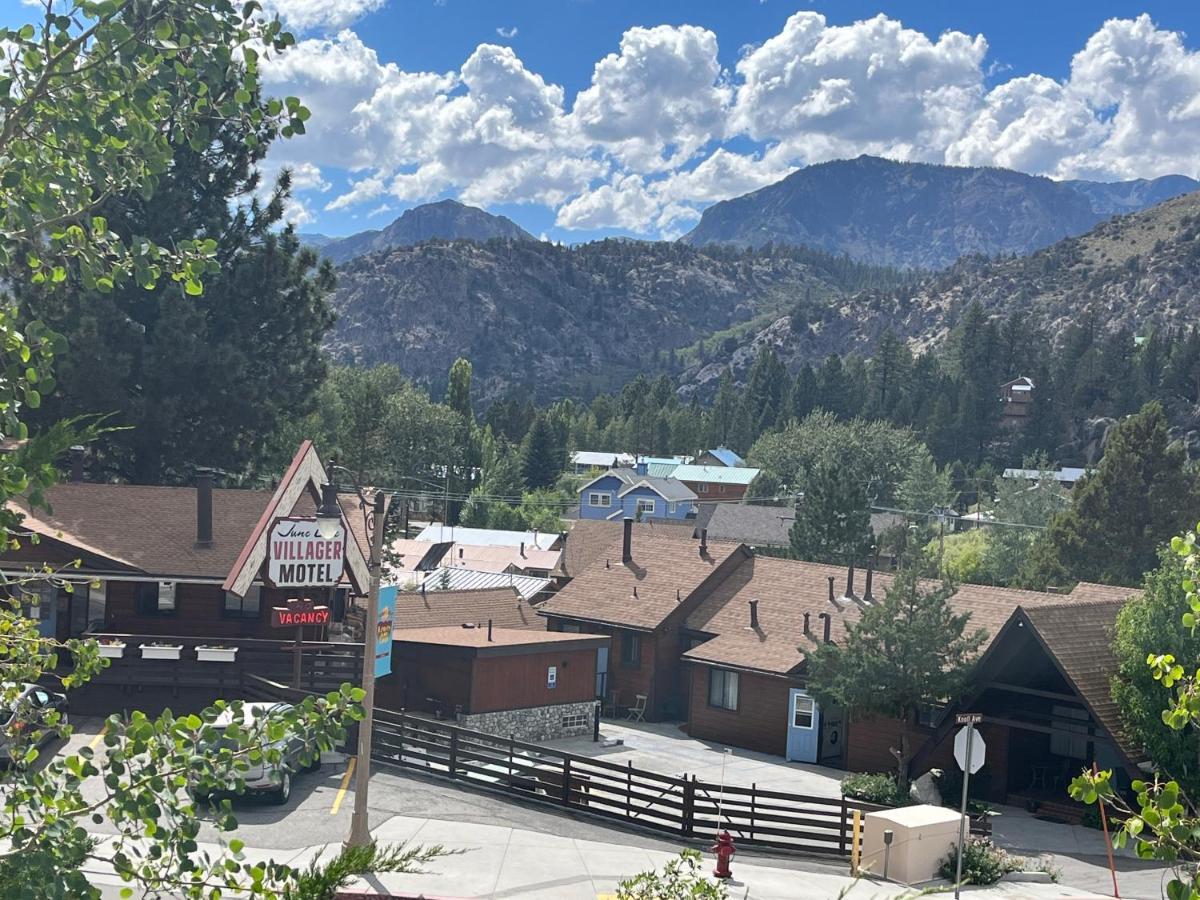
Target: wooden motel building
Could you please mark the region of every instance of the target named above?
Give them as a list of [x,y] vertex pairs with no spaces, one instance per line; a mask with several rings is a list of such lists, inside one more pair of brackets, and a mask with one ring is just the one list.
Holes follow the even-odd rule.
[[[274,490],[220,489],[202,474],[192,486],[151,486],[85,482],[77,464],[71,479],[51,487],[45,495],[50,509],[19,507],[28,537],[0,557],[0,566],[9,578],[28,578],[31,571],[47,566],[58,574],[18,593],[26,615],[39,621],[40,633],[63,640],[86,635],[99,637],[112,664],[97,681],[139,686],[160,685],[187,686],[191,678],[214,687],[231,687],[242,668],[287,680],[293,661],[285,649],[294,645],[298,629],[272,627],[272,608],[287,608],[289,599],[309,600],[329,610],[328,623],[306,627],[300,632],[313,660],[331,660],[328,680],[354,680],[362,645],[349,640],[346,616],[368,585],[368,548],[358,498],[343,496],[344,560],[342,580],[333,587],[279,589],[267,581],[267,539],[272,525],[280,519],[313,517],[327,473],[311,443],[304,442]],[[203,657],[232,662],[234,666],[197,665]],[[204,656],[196,647],[223,651]]]
[[1092,761],[1115,768],[1121,777],[1135,777],[1139,755],[1122,730],[1108,689],[1114,665],[1109,648],[1117,611],[1138,591],[1083,583],[1067,595],[963,584],[950,602],[970,614],[969,627],[983,627],[988,634],[970,694],[947,707],[924,709],[915,721],[857,720],[836,709],[822,709],[808,692],[804,658],[821,641],[840,641],[865,609],[887,591],[892,575],[755,555],[746,544],[713,542],[681,528],[628,522],[580,522],[567,538],[563,561],[573,580],[539,609],[553,631],[607,636],[612,642],[604,676],[607,705],[622,709],[643,705],[648,721],[680,721],[692,738],[780,755],[792,761],[863,771],[892,771],[896,763],[890,752],[904,728],[916,753],[912,773],[952,766],[953,712],[965,709],[984,713],[988,760],[976,786],[981,796],[1001,803],[1064,799],[1066,780]]

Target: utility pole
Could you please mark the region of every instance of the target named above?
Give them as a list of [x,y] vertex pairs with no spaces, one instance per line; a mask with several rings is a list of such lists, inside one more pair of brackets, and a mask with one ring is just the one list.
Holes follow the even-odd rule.
[[368,800],[372,733],[374,710],[376,649],[382,554],[389,496],[383,491],[378,491],[374,498],[368,603],[365,620],[362,679],[365,715],[359,725],[357,762],[355,774],[354,802],[350,835],[346,842],[346,847],[361,847],[369,844]]

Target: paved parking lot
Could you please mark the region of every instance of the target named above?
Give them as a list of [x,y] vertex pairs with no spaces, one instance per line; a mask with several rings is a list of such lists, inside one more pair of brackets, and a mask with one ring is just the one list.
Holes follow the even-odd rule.
[[[501,796],[377,764],[371,779],[370,826],[383,839],[440,842],[462,849],[473,848],[469,867],[448,859],[434,864],[431,881],[396,883],[450,896],[543,897],[585,897],[614,889],[617,878],[660,863],[684,845],[681,840],[606,824],[585,816],[511,801]],[[284,862],[303,862],[323,847],[340,844],[348,834],[353,803],[353,762],[340,754],[327,754],[319,771],[296,778],[289,803],[278,806],[263,798],[236,798],[234,805],[239,837],[257,854]],[[1018,810],[1006,810],[996,821],[996,842],[1026,855],[1049,853],[1064,872],[1064,883],[1076,888],[1112,895],[1099,832],[1039,821]],[[632,758],[637,765],[670,774],[693,773],[712,780],[719,778],[722,749],[671,735],[666,726],[619,727],[626,745],[605,751],[588,741],[569,748],[582,753],[586,745],[607,759]],[[806,793],[835,792],[841,772],[813,766],[795,766],[769,756],[739,750],[725,760],[727,781]],[[845,864],[741,849],[737,857],[744,867],[759,867],[759,891],[748,896],[774,897],[768,886],[792,873],[810,885],[845,875]],[[1160,897],[1161,869],[1127,857],[1117,858],[1122,897]],[[76,717],[73,737],[48,748],[60,754],[87,746],[102,750],[101,720]],[[521,875],[540,859],[546,883],[531,881],[515,892]],[[198,837],[203,842],[217,842],[219,831],[206,824]],[[89,826],[97,835],[114,831],[105,824]],[[589,862],[578,868],[578,859],[595,857],[611,865]],[[98,785],[84,788],[88,796],[101,797]],[[873,891],[854,895],[885,897],[895,893]],[[485,891],[479,886],[489,878],[495,879]],[[466,876],[457,891],[450,887]],[[547,855],[533,852],[540,845]]]

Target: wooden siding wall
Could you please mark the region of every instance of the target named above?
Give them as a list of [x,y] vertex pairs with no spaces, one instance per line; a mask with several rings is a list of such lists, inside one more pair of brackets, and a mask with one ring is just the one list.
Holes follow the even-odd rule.
[[[623,637],[629,630],[607,625],[579,623],[583,633],[609,636],[611,640],[608,668],[608,692],[616,691],[618,707],[632,707],[638,694],[645,694],[647,698],[646,720],[660,721],[670,712],[681,717],[687,709],[678,692],[681,664],[678,632],[664,629],[654,633],[636,632],[641,638],[640,658],[638,665],[626,665],[621,662]],[[562,621],[551,618],[548,623],[548,630],[561,631]]]
[[[684,481],[683,483],[697,495],[697,502],[703,502],[707,500],[716,500],[729,501],[743,498],[747,489],[747,485],[697,481]],[[700,485],[707,485],[707,491],[702,493],[699,489]]]
[[738,710],[732,711],[712,707],[707,703],[710,666],[694,664],[690,668],[690,699],[688,732],[692,737],[779,755],[785,755],[789,709],[789,690],[793,686],[787,679],[739,673],[738,694]]
[[395,643],[393,655],[393,673],[377,681],[376,706],[396,710],[405,709],[432,712],[439,710],[447,716],[453,715],[456,705],[468,710],[471,701],[472,661],[467,651],[463,649],[404,643]]
[[[112,632],[223,638],[243,637],[294,640],[295,629],[274,629],[270,623],[270,607],[285,605],[286,600],[297,595],[298,591],[263,588],[258,618],[234,618],[224,616],[225,595],[220,585],[179,582],[176,588],[176,608],[174,614],[144,615],[138,613],[136,601],[138,582],[108,581],[106,585],[105,629]],[[304,640],[322,640],[327,637],[325,628],[309,627],[304,629]],[[328,589],[307,589],[307,595],[326,603]]]
[[[469,713],[480,713],[595,700],[596,649],[590,648],[582,650],[563,650],[505,656],[481,657],[475,661]],[[550,666],[557,666],[557,688],[547,688],[547,673]]]

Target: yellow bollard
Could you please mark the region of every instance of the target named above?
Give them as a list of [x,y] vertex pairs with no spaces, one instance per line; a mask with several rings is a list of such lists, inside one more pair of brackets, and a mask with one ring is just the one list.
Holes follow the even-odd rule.
[[859,873],[860,845],[861,815],[861,810],[855,808],[853,816],[851,856],[851,875],[857,877]]

